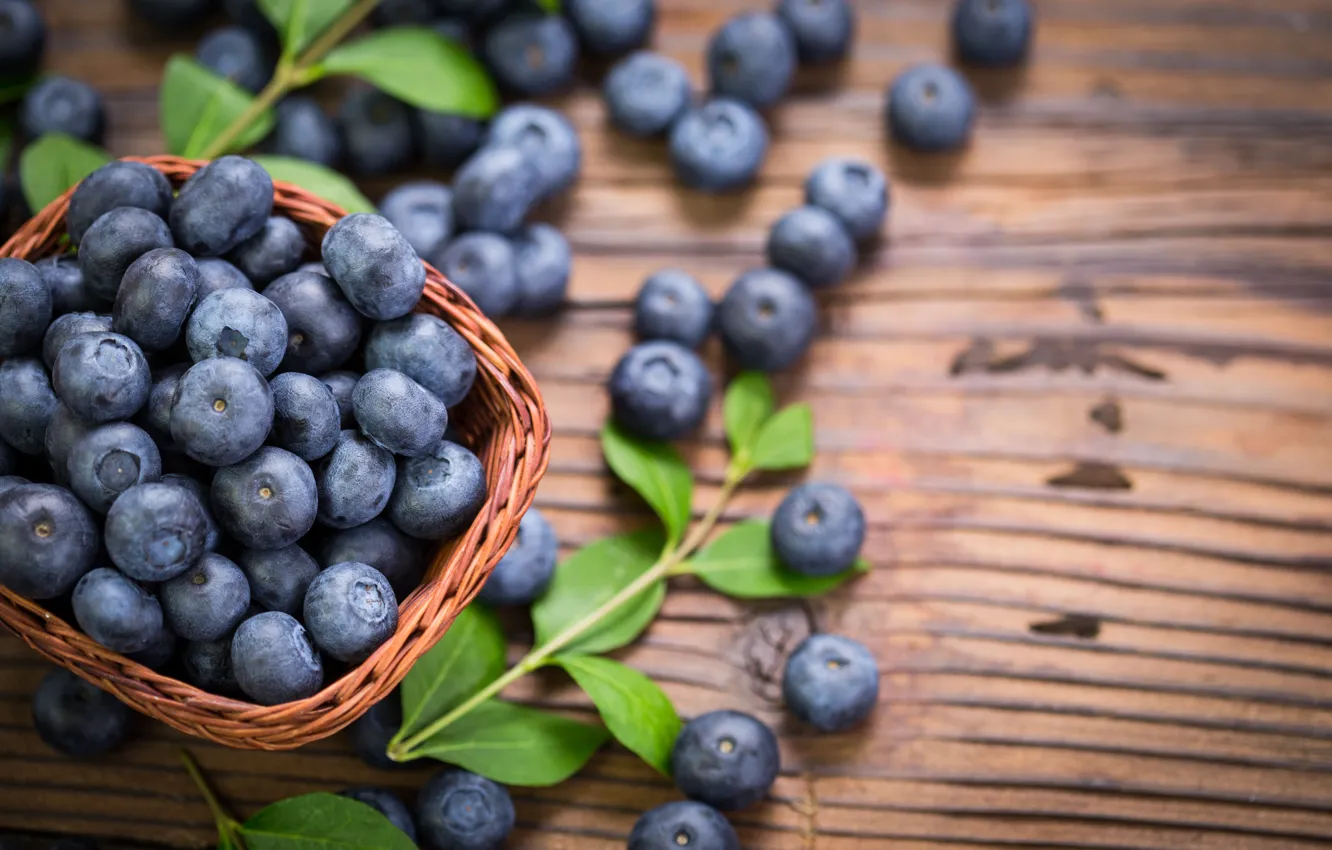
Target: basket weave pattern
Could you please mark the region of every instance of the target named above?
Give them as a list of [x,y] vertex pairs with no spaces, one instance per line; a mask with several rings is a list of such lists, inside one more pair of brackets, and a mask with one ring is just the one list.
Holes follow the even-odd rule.
[[[423,583],[400,604],[399,629],[368,660],[307,699],[270,708],[215,695],[160,674],[107,649],[44,608],[0,586],[0,621],[37,652],[111,693],[135,709],[182,731],[235,748],[289,750],[337,732],[398,686],[416,660],[446,632],[461,609],[471,601],[512,541],[547,464],[551,428],[536,384],[501,333],[464,294],[427,263],[427,288],[417,310],[441,317],[469,342],[478,357],[477,380],[467,400],[449,414],[486,466],[488,498],[466,533],[436,550]],[[0,257],[19,257],[34,261],[58,252],[70,191],[30,219],[0,250]],[[345,211],[295,186],[275,181],[275,209],[298,223],[313,247]],[[173,157],[130,158],[159,169],[177,188],[205,163]]]

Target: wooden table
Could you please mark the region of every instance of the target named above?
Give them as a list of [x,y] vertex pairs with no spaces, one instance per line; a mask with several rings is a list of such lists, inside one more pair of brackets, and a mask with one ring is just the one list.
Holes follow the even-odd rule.
[[[566,228],[577,253],[569,310],[547,323],[504,323],[543,387],[556,427],[552,467],[537,499],[569,548],[644,520],[643,511],[603,470],[594,436],[607,410],[601,382],[630,341],[628,302],[646,274],[670,263],[695,271],[717,295],[740,269],[759,263],[767,225],[799,200],[803,175],[829,154],[864,156],[889,170],[894,185],[890,236],[848,285],[822,298],[821,332],[805,365],[779,379],[781,398],[814,403],[819,454],[812,474],[853,487],[869,510],[871,574],[851,588],[808,604],[738,605],[687,581],[673,586],[662,618],[624,658],[659,679],[686,716],[724,706],[755,712],[782,732],[784,768],[769,803],[735,817],[746,847],[768,850],[943,850],[956,847],[1200,848],[1226,850],[1326,847],[1332,838],[1332,276],[1332,3],[1327,0],[1037,0],[1042,19],[1030,68],[973,78],[985,98],[974,143],[959,157],[916,157],[888,147],[882,128],[883,89],[903,66],[945,54],[947,1],[863,0],[857,58],[840,71],[802,76],[795,95],[772,115],[775,142],[759,187],[732,198],[699,197],[674,187],[661,145],[626,141],[607,130],[599,97],[588,87],[560,101],[580,128],[586,151],[582,183],[550,216]],[[30,730],[28,695],[47,668],[13,639],[0,640],[0,829],[67,832],[199,847],[211,838],[210,816],[179,765],[182,737],[154,724],[118,759],[74,764],[46,750]],[[188,34],[167,43],[128,23],[113,0],[40,0],[54,26],[49,67],[93,82],[107,95],[114,153],[157,153],[155,84],[166,56],[190,46]],[[623,750],[608,749],[574,780],[547,790],[516,790],[520,825],[510,847],[611,850],[645,808],[675,798],[673,789]],[[784,653],[813,627],[847,633],[875,649],[884,675],[881,706],[870,727],[856,733],[816,738],[784,720],[776,688]],[[227,798],[246,813],[285,795],[375,781],[411,792],[428,770],[383,774],[361,766],[340,737],[288,754],[254,754],[189,743]],[[729,15],[767,0],[665,0],[656,44],[686,62],[698,81],[706,36]],[[686,450],[705,480],[700,505],[714,493],[724,458],[718,415]],[[737,501],[733,517],[768,513],[792,480],[770,478]],[[554,706],[583,706],[571,688],[553,679],[515,694]]]

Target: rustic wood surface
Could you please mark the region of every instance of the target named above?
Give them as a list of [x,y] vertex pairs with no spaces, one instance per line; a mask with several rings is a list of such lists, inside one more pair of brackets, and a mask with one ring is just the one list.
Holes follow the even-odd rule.
[[[766,226],[799,199],[802,177],[826,155],[860,155],[889,169],[894,188],[890,234],[849,285],[823,298],[822,330],[805,365],[778,380],[782,399],[814,403],[819,454],[812,474],[851,486],[868,508],[873,572],[851,588],[808,604],[738,605],[685,580],[674,584],[662,617],[624,659],[660,680],[686,716],[723,706],[753,711],[781,730],[784,768],[769,803],[734,817],[746,847],[776,850],[942,850],[954,847],[1200,848],[1226,850],[1327,847],[1332,837],[1332,268],[1332,3],[1327,0],[1037,0],[1042,20],[1029,69],[973,77],[986,97],[973,145],[958,157],[915,157],[888,147],[881,126],[883,88],[901,68],[945,53],[946,0],[863,0],[857,56],[841,70],[802,77],[796,94],[772,114],[775,143],[759,187],[735,198],[700,197],[674,187],[661,146],[616,137],[591,86],[561,100],[583,133],[586,169],[578,188],[548,215],[566,228],[577,253],[570,308],[552,322],[504,324],[543,387],[556,427],[551,471],[537,498],[569,548],[643,521],[643,510],[605,474],[594,435],[606,411],[601,382],[630,341],[628,302],[646,273],[670,263],[695,271],[718,295],[740,269],[759,263]],[[0,827],[200,847],[211,838],[210,816],[177,759],[185,738],[153,725],[118,758],[77,764],[49,752],[30,729],[29,695],[46,668],[14,640],[0,642]],[[190,33],[164,40],[129,22],[113,0],[40,0],[54,26],[49,67],[96,83],[110,102],[110,147],[119,154],[159,152],[155,86],[166,56],[190,45]],[[640,811],[675,797],[671,786],[624,751],[609,749],[573,780],[552,789],[515,790],[520,821],[510,847],[616,849]],[[776,683],[784,653],[812,628],[842,631],[877,652],[885,685],[874,722],[854,734],[814,737],[783,719]],[[375,782],[412,792],[429,768],[386,774],[363,767],[339,738],[289,754],[254,754],[190,744],[223,793],[242,813],[294,793]],[[686,62],[698,81],[708,32],[754,0],[664,0],[656,45]],[[718,415],[686,450],[705,480],[697,504],[712,497],[724,460]],[[768,513],[793,478],[764,479],[735,502],[731,518]],[[586,704],[553,677],[519,689],[513,696],[578,710]]]

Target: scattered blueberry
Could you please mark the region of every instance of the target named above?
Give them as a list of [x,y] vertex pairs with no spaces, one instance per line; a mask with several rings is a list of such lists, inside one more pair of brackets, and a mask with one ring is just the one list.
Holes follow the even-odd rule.
[[756,268],[745,272],[736,279],[716,309],[717,327],[727,353],[741,368],[768,371],[780,370],[791,364],[807,350],[814,334],[817,308],[807,289],[792,275],[776,269]]
[[54,485],[30,484],[9,489],[0,495],[0,584],[29,599],[44,600],[64,595],[91,568],[98,551],[98,532],[94,518],[70,491]]
[[670,134],[670,153],[674,170],[679,180],[687,186],[706,192],[722,192],[740,188],[752,182],[766,157],[768,145],[768,134],[762,118],[751,108],[740,101],[723,98],[715,98],[689,110],[675,122]]
[[515,254],[512,242],[498,233],[478,231],[462,234],[431,259],[432,264],[452,283],[465,293],[488,318],[496,319],[506,315],[517,305],[519,296]]
[[796,47],[791,31],[776,15],[768,12],[745,12],[732,17],[713,36],[708,46],[707,62],[712,91],[718,95],[738,100],[760,109],[773,106],[785,95],[796,67]]
[[117,207],[98,217],[84,234],[79,244],[78,263],[83,274],[86,289],[100,302],[109,304],[114,300],[125,272],[131,264],[143,254],[153,249],[172,247],[172,233],[163,219],[149,211],[132,207]]
[[1027,54],[1031,38],[1033,11],[1029,0],[959,0],[955,8],[952,23],[952,34],[958,55],[964,62],[984,66],[1008,66],[1020,63]]
[[706,291],[694,277],[678,269],[666,269],[654,273],[645,281],[636,298],[634,306],[634,329],[640,340],[668,340],[696,350],[706,339],[712,330],[714,306]]
[[133,652],[125,653],[126,657],[150,669],[159,671],[165,668],[174,660],[178,641],[176,636],[164,623],[150,639],[148,643],[143,649]]
[[691,86],[687,72],[679,62],[661,54],[641,50],[622,60],[611,69],[604,82],[603,93],[611,120],[619,129],[633,136],[646,137],[664,134],[689,107]]
[[343,143],[338,126],[312,98],[293,94],[280,102],[276,108],[275,129],[265,145],[273,154],[305,160],[330,168],[336,168],[342,158]]
[[398,620],[397,601],[387,578],[373,567],[355,562],[346,562],[328,567],[317,576],[308,589],[304,604],[304,620],[315,643],[324,653],[340,661],[357,664],[367,658],[395,632]]
[[505,108],[492,120],[486,142],[489,146],[516,147],[533,164],[539,179],[538,197],[546,198],[567,190],[577,178],[581,167],[582,154],[581,145],[577,132],[567,118],[558,111],[534,104],[520,103]]
[[843,59],[849,52],[856,28],[855,13],[850,0],[778,0],[776,14],[792,33],[800,61],[808,63],[825,63]]
[[122,280],[112,311],[112,330],[133,340],[145,351],[163,351],[175,343],[196,299],[199,286],[199,270],[193,258],[185,252],[174,248],[158,248],[143,254],[129,266]]
[[106,422],[130,418],[146,403],[151,387],[151,374],[144,354],[133,341],[122,335],[105,332],[90,332],[73,337],[60,348],[52,374],[52,381],[57,395],[73,414],[90,422]]
[[462,164],[454,179],[454,216],[460,229],[507,233],[517,229],[540,197],[541,181],[535,165],[517,147],[484,147]]
[[94,295],[87,284],[76,255],[61,255],[46,258],[35,264],[42,279],[47,285],[51,293],[54,317],[74,312],[94,312],[105,307],[108,302]]
[[232,633],[244,617],[250,605],[250,588],[246,576],[234,562],[216,553],[205,553],[197,563],[180,575],[162,584],[159,589],[162,609],[167,623],[173,632],[185,640],[196,642],[217,641]]
[[39,348],[52,317],[53,307],[51,292],[36,267],[22,259],[4,257],[0,262],[0,358],[25,354]]
[[352,171],[365,175],[381,174],[398,169],[409,162],[413,156],[415,147],[413,110],[408,105],[374,88],[358,88],[349,93],[342,103],[337,118],[342,132],[345,160]]
[[44,438],[44,449],[53,472],[55,482],[62,485],[67,485],[69,481],[67,461],[74,447],[83,437],[97,426],[77,418],[62,404],[58,403],[48,422]]
[[693,801],[675,801],[653,808],[640,817],[634,826],[628,841],[627,850],[678,850],[682,847],[704,850],[740,850],[739,840],[733,828],[724,816],[709,806]]
[[798,719],[824,732],[840,732],[859,724],[872,712],[877,702],[879,690],[879,675],[875,658],[864,645],[848,638],[834,635],[820,634],[811,636],[801,643],[787,660],[782,683],[783,694],[788,708]]
[[656,0],[621,0],[611,3],[594,0],[565,0],[564,10],[578,37],[579,45],[593,54],[615,56],[643,47],[649,41],[656,16]]
[[113,696],[66,670],[55,670],[42,680],[33,698],[33,723],[40,738],[49,746],[67,755],[84,758],[101,755],[114,749],[125,741],[133,713]]
[[423,557],[418,543],[401,532],[386,519],[379,517],[359,526],[339,531],[329,537],[322,554],[324,566],[347,562],[359,562],[373,567],[386,576],[398,600],[405,599],[420,583],[423,573]]
[[246,362],[265,377],[272,374],[283,360],[288,343],[288,327],[285,317],[277,305],[259,293],[246,289],[226,289],[211,294],[196,306],[186,325],[186,343],[191,357],[196,363],[215,358],[234,358]]
[[408,535],[425,540],[440,540],[453,537],[464,531],[483,506],[487,492],[485,472],[479,459],[468,449],[444,439],[427,456],[403,460],[388,508],[389,517],[396,527]]
[[453,233],[453,209],[452,192],[446,185],[433,181],[418,181],[401,185],[385,196],[380,205],[380,212],[404,237],[420,257],[426,257],[448,242]]
[[262,445],[271,428],[274,412],[272,393],[262,375],[246,362],[228,357],[220,357],[196,363],[180,378],[172,408],[170,424],[172,438],[178,447],[191,457],[210,466],[228,466],[246,458]]
[[353,411],[361,431],[378,445],[400,456],[417,457],[424,455],[442,439],[448,420],[447,410],[439,399],[419,384],[400,372],[389,369],[375,369],[363,374],[352,394]]
[[661,340],[640,343],[631,348],[616,365],[609,380],[612,415],[617,423],[632,433],[648,439],[663,440],[677,439],[696,429],[706,413],[713,387],[712,375],[693,351],[674,342]]
[[47,370],[36,358],[16,357],[0,361],[0,437],[12,448],[29,455],[39,455],[44,448],[45,432],[58,405]]
[[111,332],[113,319],[109,316],[88,312],[79,313],[67,313],[56,318],[48,327],[42,342],[42,359],[48,369],[53,369],[60,350],[70,339],[83,333],[102,332]]
[[241,462],[218,470],[212,482],[211,503],[222,529],[245,548],[264,550],[280,549],[294,544],[313,528],[318,506],[315,479],[308,465],[297,456],[280,448],[264,446]]
[[851,271],[856,259],[856,247],[850,234],[836,216],[820,207],[807,205],[795,209],[783,215],[770,229],[766,247],[768,261],[774,267],[793,274],[808,286],[817,288],[833,286],[841,282]]
[[127,490],[110,506],[105,527],[105,544],[112,561],[125,574],[140,581],[155,582],[168,581],[193,566],[206,551],[208,521],[204,506],[191,491],[174,484],[159,482],[141,484]]
[[49,76],[36,83],[23,97],[19,120],[22,131],[29,140],[48,133],[60,133],[94,144],[101,144],[105,128],[105,110],[102,97],[94,88],[80,81],[61,76]]
[[864,541],[866,526],[863,510],[854,496],[843,487],[831,483],[809,482],[794,488],[788,493],[773,515],[771,529],[773,548],[780,560],[791,569],[806,575],[821,576],[832,575],[847,570],[855,564]]
[[418,832],[422,846],[427,850],[493,850],[502,846],[515,824],[515,812],[511,797],[506,789],[490,780],[459,768],[446,768],[431,778],[420,791],[417,803]]
[[521,98],[552,94],[566,88],[572,83],[578,54],[578,46],[575,34],[568,21],[558,15],[532,14],[515,14],[503,19],[486,34],[481,52],[497,83],[504,89]]
[[232,665],[232,648],[233,638],[229,635],[218,641],[203,643],[187,643],[181,653],[182,665],[185,679],[196,687],[210,693],[227,696],[238,695],[240,690]]
[[323,260],[330,274],[352,305],[363,315],[380,321],[398,318],[411,312],[421,298],[425,282],[425,268],[410,244],[388,220],[376,214],[357,213],[342,218],[325,235],[322,245]]
[[195,58],[200,65],[229,80],[246,90],[257,93],[267,84],[273,73],[274,62],[262,40],[249,30],[239,26],[229,26],[214,30],[203,37],[196,47]]
[[369,336],[365,350],[365,362],[368,369],[387,368],[396,369],[431,391],[449,408],[461,402],[473,385],[477,369],[476,357],[468,342],[444,321],[432,315],[413,313],[399,319],[377,324]]
[[72,593],[72,605],[76,621],[84,632],[104,647],[120,653],[138,652],[149,646],[160,634],[164,621],[163,609],[159,601],[146,591],[136,582],[111,567],[100,567],[89,572],[79,580]]
[[71,488],[89,508],[104,515],[122,493],[135,485],[159,480],[161,476],[161,458],[158,447],[146,431],[126,422],[115,422],[92,429],[71,448],[67,460],[68,477]]
[[294,616],[301,615],[307,589],[319,572],[319,564],[304,550],[295,544],[281,549],[261,551],[243,548],[237,555],[236,561],[248,579],[251,599],[268,611],[279,611]]
[[341,429],[338,403],[328,386],[314,377],[302,373],[290,372],[275,376],[269,385],[274,399],[275,416],[269,441],[306,461],[313,461],[327,454],[336,443]]
[[571,270],[572,256],[568,242],[560,231],[547,223],[528,224],[513,237],[512,244],[515,255],[515,270],[518,298],[513,312],[523,316],[540,316],[550,314],[564,302]]
[[318,490],[318,521],[331,528],[344,529],[361,525],[375,518],[388,506],[397,476],[393,455],[354,430],[343,430],[333,450],[316,464],[315,473]]
[[305,237],[291,219],[280,216],[271,216],[258,232],[237,246],[228,254],[228,258],[254,285],[261,286],[296,269],[306,249]]
[[387,757],[387,746],[400,729],[403,721],[400,694],[395,691],[368,709],[349,728],[353,748],[361,759],[369,766],[384,769],[400,768],[404,764]]
[[832,158],[822,162],[805,181],[805,203],[825,209],[838,217],[855,240],[862,242],[872,239],[882,230],[888,207],[888,188],[883,172],[871,165],[857,160]]
[[320,379],[332,392],[339,408],[340,423],[343,430],[354,429],[356,425],[351,400],[355,385],[359,380],[360,374],[348,371],[335,371],[323,375]]
[[286,321],[288,332],[285,354],[280,365],[281,370],[319,374],[339,367],[353,355],[361,340],[361,318],[333,281],[325,274],[299,270],[276,279],[264,289],[263,296],[276,304]]
[[558,540],[554,530],[537,508],[528,509],[520,522],[518,534],[513,544],[497,564],[478,596],[482,602],[491,605],[529,605],[543,594],[553,575],[558,553]]
[[434,168],[452,170],[477,151],[484,138],[487,127],[482,122],[464,115],[417,110],[415,116],[416,128],[421,157],[425,165]]
[[415,843],[417,835],[411,812],[403,801],[392,791],[383,787],[362,786],[343,790],[340,795],[368,805],[384,816],[394,826],[403,832]]
[[215,292],[226,289],[254,289],[253,282],[231,263],[221,258],[205,258],[195,261],[199,273],[199,283],[195,302],[200,302]]
[[975,112],[974,96],[966,80],[954,70],[940,65],[925,64],[912,67],[899,75],[892,85],[888,97],[887,121],[893,138],[908,148],[925,152],[951,151],[962,147],[970,136]]
[[6,26],[0,29],[0,75],[22,77],[33,73],[38,67],[45,47],[46,31],[44,20],[35,6],[25,0],[0,0],[0,20],[6,21]]
[[132,207],[146,210],[165,220],[168,215],[173,196],[171,184],[160,171],[144,163],[124,161],[113,161],[97,169],[80,182],[71,197],[66,215],[66,227],[72,241],[77,245],[94,222],[104,214],[117,207]]
[[305,698],[317,693],[323,683],[323,667],[306,631],[296,619],[282,612],[264,612],[247,619],[238,628],[232,641],[231,654],[232,670],[241,689],[246,695],[260,704],[273,705]]
[[672,770],[678,788],[687,796],[721,810],[740,810],[759,802],[775,781],[780,764],[777,739],[768,727],[750,715],[733,711],[715,711],[697,717],[685,725],[674,745],[671,758]]
[[271,178],[265,169],[252,160],[237,156],[224,156],[205,165],[185,182],[171,208],[169,222],[177,245],[197,258],[222,256],[261,230],[272,213],[274,192]]

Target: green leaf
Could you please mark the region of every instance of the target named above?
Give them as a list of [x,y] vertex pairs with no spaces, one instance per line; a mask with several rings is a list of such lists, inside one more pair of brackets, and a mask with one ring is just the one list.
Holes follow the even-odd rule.
[[812,410],[808,404],[796,404],[784,408],[771,417],[761,429],[752,450],[751,459],[755,468],[766,470],[781,470],[803,468],[812,461],[814,451]]
[[[659,530],[653,529],[604,538],[581,549],[559,566],[545,595],[531,607],[538,648],[604,604],[655,564],[662,549],[663,539]],[[571,653],[596,654],[612,650],[630,643],[652,622],[665,597],[665,582],[658,581],[626,602],[560,651]]]
[[458,114],[476,118],[488,118],[497,110],[499,99],[494,84],[479,61],[463,47],[424,27],[396,27],[379,30],[335,48],[320,66],[325,73],[355,76],[414,106],[431,111]]
[[557,784],[577,772],[609,737],[607,730],[533,708],[496,700],[488,700],[421,744],[411,755],[429,757],[459,766],[503,784],[526,786],[547,786]]
[[664,775],[671,776],[670,759],[671,751],[681,728],[680,718],[666,694],[648,677],[636,670],[611,659],[593,656],[560,656],[553,660],[566,670],[593,701],[610,731],[622,744]]
[[723,407],[725,429],[734,455],[747,455],[763,426],[773,414],[775,403],[771,385],[766,376],[759,372],[741,372],[727,387]]
[[106,152],[66,135],[53,133],[43,135],[23,149],[19,163],[19,176],[23,192],[29,206],[34,212],[42,209],[93,171],[110,161],[110,156]]
[[369,806],[351,799],[328,793],[314,793],[279,801],[263,809],[243,824],[240,831],[249,850],[384,850],[415,850],[416,845],[381,814]]
[[693,483],[690,471],[675,449],[668,443],[645,440],[628,433],[612,420],[602,430],[602,447],[606,460],[617,476],[632,487],[652,507],[666,527],[670,544],[678,542],[682,537],[690,521]]
[[404,721],[395,740],[400,740],[442,716],[502,674],[504,670],[506,642],[499,622],[493,613],[481,606],[472,605],[462,611],[441,640],[415,663],[401,686]]
[[538,5],[549,14],[559,14],[561,10],[561,0],[537,0]]
[[315,163],[295,158],[272,155],[256,155],[251,158],[263,166],[273,179],[297,185],[342,208],[348,213],[361,212],[375,212],[376,208],[356,187],[352,182],[337,172]]
[[781,564],[771,547],[769,522],[760,520],[749,520],[737,524],[700,551],[689,563],[689,571],[714,589],[732,597],[751,599],[816,596],[828,592],[850,579],[869,570],[871,565],[862,560],[846,572],[824,577],[813,577],[794,572]]
[[[198,157],[218,135],[244,115],[254,102],[252,95],[232,82],[216,74],[183,55],[175,55],[168,61],[161,89],[159,110],[162,129],[170,152],[187,157]],[[271,130],[274,122],[273,110],[264,110],[229,145],[229,152],[241,150],[258,142]]]
[[259,6],[278,32],[282,35],[284,56],[295,56],[353,5],[354,0],[259,0]]

